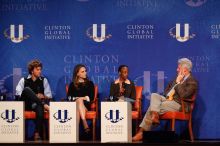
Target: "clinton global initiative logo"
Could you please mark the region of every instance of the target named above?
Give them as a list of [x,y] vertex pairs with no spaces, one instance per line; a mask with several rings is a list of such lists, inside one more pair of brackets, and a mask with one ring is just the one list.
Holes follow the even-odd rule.
[[164,91],[164,83],[166,78],[167,80],[167,76],[165,75],[165,71],[159,71],[155,72],[149,71],[145,71],[144,70],[143,75],[141,75],[135,78],[134,81],[135,85],[139,85],[143,86],[143,93],[142,93],[145,97],[146,99],[150,100],[151,93],[157,92],[158,93],[162,94]]
[[16,121],[17,120],[19,120],[19,117],[16,117],[16,112],[13,108],[13,110],[10,110],[6,109],[5,111],[1,113],[1,118],[7,122],[8,123],[12,123]]
[[65,84],[70,82],[69,81],[71,80],[72,76],[72,67],[76,65],[77,64],[86,64],[87,69],[87,73],[90,74],[90,79],[97,84],[100,85],[101,91],[103,87],[104,88],[107,88],[104,86],[108,86],[112,81],[117,79],[118,77],[118,70],[117,72],[118,65],[120,61],[120,56],[117,54],[82,54],[78,53],[80,54],[68,54],[64,55],[63,61],[64,65],[63,70],[65,75],[64,80]]
[[154,37],[154,27],[155,29],[154,25],[146,24],[143,25],[137,24],[133,25],[127,25],[126,29],[127,28],[126,32],[127,34],[127,39],[142,40],[146,40],[153,39]]
[[220,39],[220,24],[214,24],[210,26],[210,30],[211,28],[210,32],[211,30],[211,39]]
[[29,35],[24,35],[24,26],[20,24],[17,26],[16,26],[12,24],[11,26],[10,24],[10,28],[5,29],[4,31],[4,35],[8,40],[9,38],[12,42],[16,43],[19,43],[26,39],[27,39],[31,36]]
[[[6,82],[5,84],[6,81],[12,79],[10,78],[14,77],[14,74],[9,74],[0,79],[0,93],[6,94],[6,98],[9,96],[9,97],[13,96],[13,93],[8,93],[9,91],[6,89]],[[7,92],[8,94],[7,96]]]
[[[111,38],[112,36],[111,34],[107,34],[106,36],[106,24],[101,24],[101,27],[96,24],[93,24],[93,26],[88,28],[86,32],[86,35],[90,38],[94,40],[96,42],[102,42],[106,40],[107,39]],[[100,35],[97,34],[100,33]],[[101,31],[98,31],[99,30]]]
[[185,0],[185,3],[189,6],[193,7],[197,7],[201,6],[207,2],[207,0]]
[[[184,27],[178,23],[177,23],[175,27],[172,27],[169,31],[170,37],[171,35],[174,39],[175,37],[177,41],[181,42],[185,42],[189,40],[190,39],[194,38],[196,35],[194,33],[190,33],[190,27],[188,23],[184,24]],[[182,28],[183,30],[184,35],[182,37],[181,32]]]
[[71,26],[69,25],[46,25],[44,28],[44,36],[45,34],[44,39],[47,40],[70,40],[71,38]]
[[105,114],[105,118],[111,122],[112,123],[116,123],[124,119],[124,117],[120,116],[120,114],[119,110],[114,110],[116,111],[112,110],[108,110],[110,111]]
[[[18,83],[22,76],[22,74],[26,74],[26,72],[22,72],[22,68],[13,68],[13,72],[9,74],[7,74],[4,76],[0,78],[0,93],[1,93],[6,96],[7,101],[9,98],[9,100],[12,99],[14,100],[15,90],[16,92],[16,87]],[[11,83],[11,79],[13,83],[13,89],[7,88],[8,84]]]
[[65,123],[72,119],[73,118],[68,116],[68,111],[67,110],[63,110],[62,112],[62,110],[58,110],[57,112],[53,114],[54,119],[55,119],[61,123]]

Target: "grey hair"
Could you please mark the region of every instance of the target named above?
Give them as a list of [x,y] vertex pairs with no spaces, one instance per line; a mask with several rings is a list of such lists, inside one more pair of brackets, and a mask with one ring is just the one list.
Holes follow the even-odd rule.
[[193,67],[192,62],[192,61],[187,58],[181,58],[178,60],[178,64],[182,66],[182,67],[186,67],[190,72],[192,69],[192,65]]

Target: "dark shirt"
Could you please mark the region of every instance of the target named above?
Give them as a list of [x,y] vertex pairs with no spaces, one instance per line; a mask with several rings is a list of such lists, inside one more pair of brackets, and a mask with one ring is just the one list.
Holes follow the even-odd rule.
[[[124,94],[123,96],[129,98],[135,99],[136,97],[136,93],[135,86],[133,82],[130,82],[130,84],[124,83],[124,90],[125,88]],[[114,96],[112,97],[116,98],[121,96],[120,93],[120,85],[119,83],[115,84],[115,82],[113,82],[111,83],[110,92],[110,96]]]
[[38,78],[34,81],[33,82],[32,78],[25,78],[24,81],[24,88],[27,87],[31,88],[34,93],[37,94],[39,93],[44,94],[44,84],[43,86],[44,77],[40,77]]
[[88,81],[87,83],[79,83],[78,88],[76,87],[75,86],[73,82],[71,82],[68,89],[67,98],[70,96],[73,97],[83,97],[88,96],[90,100],[89,102],[84,100],[84,103],[87,108],[89,108],[90,101],[91,102],[92,102],[94,98],[94,85],[92,81]]
[[21,95],[25,87],[27,87],[31,88],[34,93],[36,94],[40,93],[43,94],[49,98],[52,98],[52,94],[51,91],[50,86],[47,79],[45,77],[41,77],[37,78],[34,82],[31,78],[31,75],[28,75],[28,77],[22,78],[20,80],[17,86],[16,87],[16,96],[21,97]]

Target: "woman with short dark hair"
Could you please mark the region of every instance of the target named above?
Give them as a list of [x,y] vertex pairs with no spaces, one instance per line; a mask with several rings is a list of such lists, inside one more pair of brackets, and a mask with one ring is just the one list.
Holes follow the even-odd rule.
[[115,81],[111,83],[110,92],[110,97],[113,97],[115,101],[119,100],[123,100],[125,96],[125,98],[130,98],[135,99],[136,95],[136,92],[134,83],[128,79],[128,66],[126,65],[120,65],[118,69],[119,78],[115,80]]

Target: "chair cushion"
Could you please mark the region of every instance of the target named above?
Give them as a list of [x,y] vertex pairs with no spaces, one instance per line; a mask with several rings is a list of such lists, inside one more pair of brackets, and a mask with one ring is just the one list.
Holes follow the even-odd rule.
[[139,114],[138,111],[132,111],[132,119],[138,119],[139,118]]
[[96,108],[96,104],[94,103],[92,103],[90,107],[91,109],[95,109]]
[[35,119],[36,117],[36,113],[33,111],[25,111],[25,119]]
[[94,119],[96,116],[96,112],[94,111],[89,111],[87,112],[86,113],[86,119]]
[[[33,111],[25,111],[25,119],[36,119],[36,113]],[[45,119],[49,119],[49,112],[44,112],[44,117]]]
[[169,111],[171,112],[167,112],[162,115],[160,115],[160,119],[172,119],[185,120],[189,120],[190,115],[186,113],[180,112],[173,112]]

